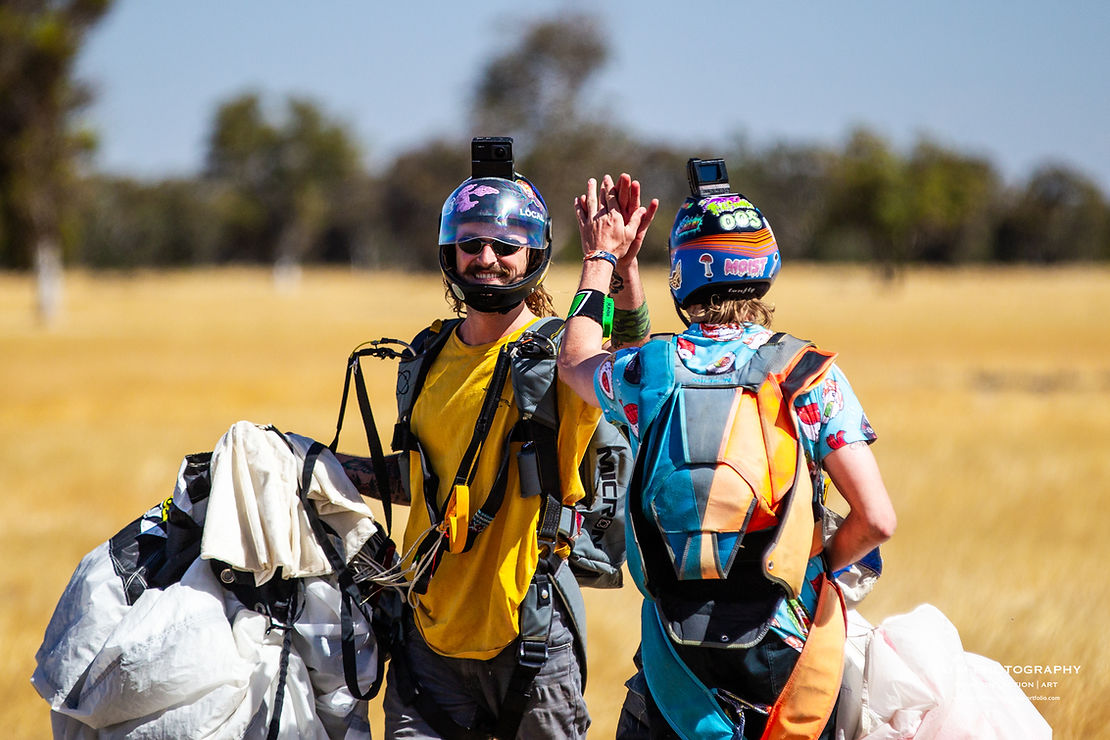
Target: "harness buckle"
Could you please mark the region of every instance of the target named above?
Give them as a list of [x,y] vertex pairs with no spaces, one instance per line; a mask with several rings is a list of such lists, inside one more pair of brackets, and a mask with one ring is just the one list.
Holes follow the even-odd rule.
[[517,658],[518,664],[538,671],[546,662],[549,656],[548,646],[546,641],[537,641],[521,639],[519,645]]

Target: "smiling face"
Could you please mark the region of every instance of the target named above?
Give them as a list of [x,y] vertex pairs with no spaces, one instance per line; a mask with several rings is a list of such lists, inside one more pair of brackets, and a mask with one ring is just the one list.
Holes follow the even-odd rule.
[[458,232],[458,242],[472,239],[495,239],[501,242],[523,245],[516,252],[501,257],[495,253],[492,240],[485,242],[477,254],[471,255],[456,245],[455,250],[457,273],[468,282],[475,284],[510,285],[520,280],[527,273],[530,248],[523,246],[528,239],[513,227],[496,227],[490,224],[476,223],[460,225]]

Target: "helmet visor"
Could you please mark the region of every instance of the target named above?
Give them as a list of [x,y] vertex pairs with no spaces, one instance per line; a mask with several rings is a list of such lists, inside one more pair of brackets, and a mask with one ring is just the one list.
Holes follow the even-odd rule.
[[475,238],[484,238],[535,249],[547,248],[548,213],[541,196],[524,180],[511,181],[498,178],[480,178],[466,181],[450,195],[444,204],[441,215],[439,243],[442,247]]

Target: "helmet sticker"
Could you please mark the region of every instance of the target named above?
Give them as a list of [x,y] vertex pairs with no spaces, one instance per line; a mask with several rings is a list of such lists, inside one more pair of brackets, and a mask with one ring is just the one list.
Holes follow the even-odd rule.
[[527,195],[532,200],[539,201],[540,199],[530,183],[528,181],[521,179],[513,180]]
[[669,285],[672,291],[677,291],[681,289],[682,285],[682,264],[681,259],[675,262],[674,267],[669,277]]
[[698,259],[698,261],[704,265],[705,271],[704,275],[707,279],[713,277],[712,266],[714,259],[713,255],[709,253],[702,253]]
[[542,222],[546,220],[545,214],[528,206],[524,206],[518,211],[518,215],[524,218]]
[[747,209],[721,214],[718,219],[718,224],[722,230],[728,231],[737,230],[755,230],[763,227],[764,223],[763,218],[754,210]]
[[755,206],[745,198],[733,194],[733,195],[722,196],[704,199],[700,203],[705,210],[715,216],[719,216],[723,213],[728,213],[742,209],[755,209]]
[[461,189],[456,197],[454,206],[456,212],[465,212],[478,205],[478,201],[471,198],[471,196],[478,197],[489,195],[495,195],[499,192],[496,188],[483,184],[473,184],[465,186]]
[[[725,258],[723,268],[724,275],[728,276],[749,277],[759,277],[763,275],[767,262],[766,256],[760,258],[741,259],[737,258]],[[710,276],[707,270],[707,277]]]
[[703,220],[703,216],[700,214],[684,217],[675,228],[675,235],[685,235],[691,233],[697,233],[701,228]]

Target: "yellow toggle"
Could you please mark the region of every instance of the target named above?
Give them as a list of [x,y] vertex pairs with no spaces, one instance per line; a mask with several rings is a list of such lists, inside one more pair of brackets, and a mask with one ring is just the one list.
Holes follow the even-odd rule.
[[467,485],[454,485],[449,500],[444,521],[447,526],[446,532],[448,539],[448,551],[453,554],[463,553],[467,540],[469,505],[469,489]]

